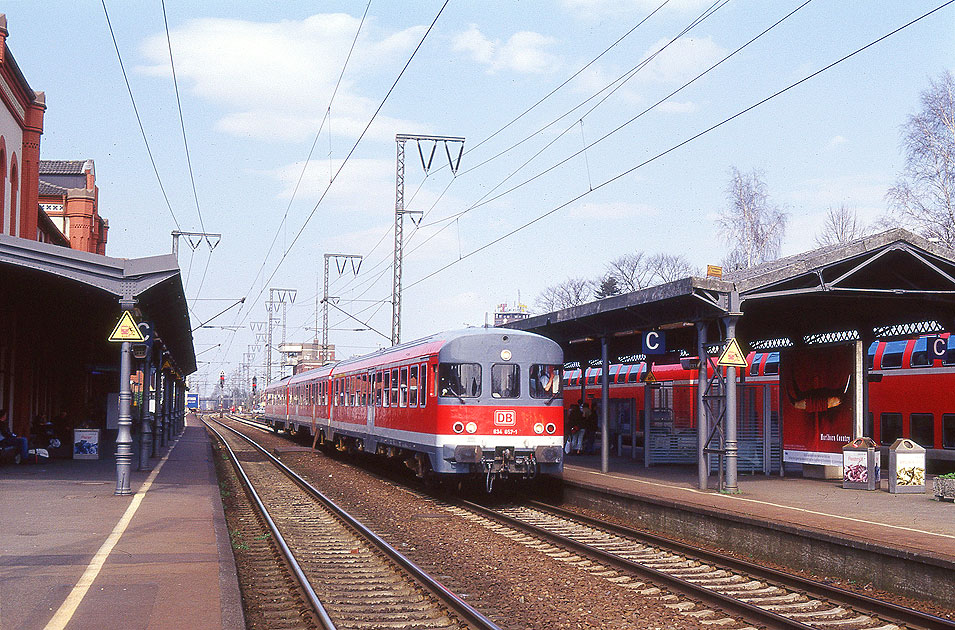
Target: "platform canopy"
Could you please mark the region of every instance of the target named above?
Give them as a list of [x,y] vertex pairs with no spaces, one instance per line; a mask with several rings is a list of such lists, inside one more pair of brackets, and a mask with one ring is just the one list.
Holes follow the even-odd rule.
[[31,332],[46,342],[60,340],[65,347],[82,347],[94,350],[86,356],[103,356],[105,360],[116,361],[116,351],[105,341],[121,315],[119,299],[133,299],[139,312],[138,320],[152,322],[156,334],[169,354],[174,367],[183,377],[196,371],[196,361],[188,310],[177,260],[172,254],[133,259],[113,258],[34,241],[0,235],[0,298],[22,312],[32,313]]
[[[601,336],[608,338],[612,360],[642,354],[642,333],[653,330],[666,331],[666,348],[695,354],[696,338],[695,323],[718,322],[732,313],[740,313],[736,335],[745,347],[766,349],[818,342],[864,340],[955,329],[955,251],[938,245],[898,227],[882,233],[769,262],[750,269],[728,273],[722,279],[692,277],[510,323],[508,327],[540,333],[562,344],[568,362],[599,357]],[[717,341],[721,335],[710,332],[708,339]]]

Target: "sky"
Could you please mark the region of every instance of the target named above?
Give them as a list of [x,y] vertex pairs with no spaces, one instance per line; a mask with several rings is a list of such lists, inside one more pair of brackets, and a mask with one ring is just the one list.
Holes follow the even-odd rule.
[[[193,323],[194,339],[199,370],[191,379],[204,395],[224,370],[231,378],[243,361],[264,381],[265,350],[253,328],[266,320],[270,289],[295,289],[295,301],[286,305],[286,341],[320,339],[316,327],[325,253],[362,255],[358,274],[331,263],[329,290],[341,310],[329,308],[329,339],[342,359],[390,345],[393,235],[396,194],[396,134],[464,137],[465,151],[455,175],[440,144],[427,174],[414,141],[405,143],[404,208],[423,214],[405,216],[401,339],[406,341],[440,331],[485,324],[499,303],[533,305],[542,290],[572,277],[598,278],[611,259],[633,252],[683,254],[696,269],[720,262],[728,251],[716,230],[732,168],[761,173],[771,200],[790,215],[781,255],[810,251],[830,209],[844,204],[869,223],[886,212],[885,194],[904,165],[899,132],[931,79],[955,68],[955,3],[702,135],[714,126],[943,4],[936,1],[805,0],[586,0],[446,2],[442,0],[324,2],[124,1],[5,1],[9,47],[32,88],[47,95],[41,159],[94,159],[101,215],[109,220],[107,255],[132,259],[171,252],[173,230],[222,234],[195,247],[181,239],[179,259]],[[673,92],[770,27],[774,28],[681,90]]]

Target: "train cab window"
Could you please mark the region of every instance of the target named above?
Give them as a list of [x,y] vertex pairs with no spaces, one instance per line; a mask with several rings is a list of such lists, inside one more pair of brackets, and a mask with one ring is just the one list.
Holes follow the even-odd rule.
[[383,398],[382,394],[383,390],[382,385],[382,380],[383,376],[381,371],[377,371],[374,376],[375,404],[376,407],[381,407],[383,404]]
[[403,407],[408,407],[408,367],[401,367],[400,372],[399,406]]
[[482,376],[481,365],[476,363],[441,363],[438,367],[438,389],[442,397],[457,397],[461,398],[480,397],[482,392],[481,380]]
[[394,407],[399,406],[399,369],[394,367],[391,371],[390,405]]
[[639,383],[640,366],[639,364],[631,366],[627,378],[627,383]]
[[867,351],[868,370],[874,370],[874,358],[876,351],[879,342],[872,342]]
[[779,372],[779,352],[773,352],[768,354],[765,360],[763,374],[766,375],[777,375]]
[[942,447],[948,449],[955,449],[955,414],[943,414],[942,419]]
[[416,365],[408,368],[408,403],[410,407],[418,407],[418,366]]
[[543,399],[549,399],[557,396],[561,390],[561,365],[532,364],[530,370],[530,394],[532,398]]
[[749,368],[749,376],[758,376],[759,370],[759,366],[762,359],[763,355],[762,353],[755,353],[751,364]]
[[902,413],[881,413],[880,441],[882,445],[891,445],[897,439],[902,436]]
[[493,364],[491,370],[491,396],[494,398],[520,398],[520,366],[512,364]]
[[427,372],[428,374],[427,364],[421,364],[420,367],[419,403],[421,407],[425,407],[427,399]]
[[907,342],[906,340],[887,342],[883,351],[881,363],[882,369],[891,368],[897,368],[901,367],[904,353]]
[[383,373],[383,407],[390,407],[390,398],[391,378],[391,374],[389,370],[385,370]]
[[910,361],[910,367],[924,367],[929,366],[931,362],[928,357],[928,342],[927,338],[923,337],[916,340],[913,349]]
[[925,448],[934,448],[934,419],[933,414],[913,413],[910,417],[910,438],[914,441]]

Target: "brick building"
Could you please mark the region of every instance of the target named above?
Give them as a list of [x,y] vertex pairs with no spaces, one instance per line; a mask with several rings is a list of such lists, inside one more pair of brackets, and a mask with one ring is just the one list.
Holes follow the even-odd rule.
[[44,235],[40,240],[57,243],[57,235],[65,236],[66,244],[73,249],[105,255],[108,227],[108,221],[99,216],[98,209],[98,189],[95,183],[95,174],[93,160],[41,160],[39,166],[39,208],[42,221],[44,213],[59,234]]

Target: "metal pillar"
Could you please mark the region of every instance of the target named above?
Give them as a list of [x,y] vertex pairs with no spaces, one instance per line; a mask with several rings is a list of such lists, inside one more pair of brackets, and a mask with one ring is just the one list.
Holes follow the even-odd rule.
[[[438,142],[444,143],[451,171],[456,174],[463,152],[465,139],[461,137],[396,134],[396,175],[395,236],[393,271],[393,290],[392,345],[400,344],[402,266],[403,254],[403,215],[408,214],[423,216],[421,211],[407,211],[404,204],[405,152],[405,142],[409,140],[417,141],[422,166],[426,174],[429,172]],[[425,158],[421,145],[422,141],[433,142],[429,157]],[[460,143],[459,151],[456,159],[451,156],[448,143]]]
[[[132,360],[131,342],[125,341],[121,345],[120,379],[118,429],[116,441],[116,484],[115,495],[127,495],[132,494],[130,483],[132,460],[131,408],[132,393],[130,383]],[[120,307],[124,312],[130,310],[134,307],[135,301],[128,298],[120,299]]]
[[602,374],[601,397],[601,416],[600,420],[601,432],[601,471],[606,474],[609,470],[609,377],[608,338],[605,336],[601,336],[601,360]]
[[151,457],[158,457],[160,452],[161,432],[161,417],[158,412],[159,396],[159,389],[161,378],[160,365],[161,352],[153,352],[151,359],[152,363],[151,368],[149,411],[151,415],[153,428],[152,439]]
[[[725,474],[726,484],[722,491],[728,493],[739,493],[737,473],[738,458],[737,425],[738,408],[737,401],[737,367],[728,366],[726,370],[726,392],[725,433],[726,437],[724,449],[725,453],[725,463],[726,469]],[[724,319],[726,327],[726,337],[727,341],[735,338],[735,331],[738,315],[732,314]]]
[[338,298],[331,298],[328,293],[329,277],[329,259],[334,257],[339,273],[339,277],[343,273],[346,260],[351,262],[353,272],[357,277],[363,256],[359,255],[333,253],[324,255],[324,278],[323,303],[322,339],[321,360],[323,364],[329,359],[328,354],[328,308],[329,300]]
[[[653,417],[653,400],[652,383],[644,381],[644,467],[649,468],[651,461],[651,428]],[[645,367],[644,378],[653,370],[648,356],[644,362]]]
[[853,424],[851,436],[853,440],[863,436],[864,432],[865,406],[865,391],[867,384],[867,376],[866,347],[861,339],[854,343],[854,371],[853,380],[854,384],[853,393]]
[[709,432],[708,421],[704,398],[708,381],[708,369],[705,346],[707,333],[707,322],[697,322],[697,354],[698,360],[696,400],[697,404],[698,469],[698,485],[701,490],[707,490],[709,472],[707,458],[705,451]]
[[142,363],[143,378],[142,381],[142,397],[140,411],[141,420],[140,453],[138,470],[150,470],[149,459],[152,454],[153,434],[153,421],[149,408],[149,403],[151,382],[152,360],[152,352],[150,349]]

